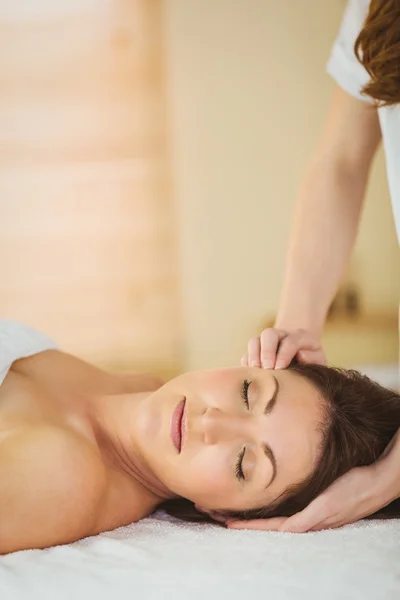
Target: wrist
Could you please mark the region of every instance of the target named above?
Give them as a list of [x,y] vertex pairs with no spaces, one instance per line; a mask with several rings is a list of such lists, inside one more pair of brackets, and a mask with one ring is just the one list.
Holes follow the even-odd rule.
[[[310,297],[299,297],[300,295],[293,292],[289,295],[285,290],[278,309],[276,320],[276,327],[281,329],[288,330],[304,329],[316,337],[321,337],[329,306],[324,299],[316,300]],[[296,303],[292,302],[295,298]]]
[[306,331],[318,339],[321,338],[325,320],[325,318],[316,318],[311,316],[299,315],[294,311],[289,315],[279,311],[275,321],[274,328],[281,329],[287,331],[293,331],[301,329]]
[[380,482],[379,487],[383,489],[388,503],[400,498],[400,428],[389,446],[380,459],[376,463],[378,481]]

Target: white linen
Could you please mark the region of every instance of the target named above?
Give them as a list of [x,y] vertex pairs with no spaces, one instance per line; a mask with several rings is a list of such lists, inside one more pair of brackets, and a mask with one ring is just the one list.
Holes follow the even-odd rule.
[[8,319],[0,319],[0,385],[2,384],[11,366],[16,360],[37,354],[46,350],[52,349],[56,349],[57,345],[48,336],[25,325]]
[[183,523],[158,512],[136,524],[65,546],[44,550],[26,551],[0,557],[0,598],[7,600],[71,600],[108,600],[112,599],[165,600],[400,600],[400,520],[366,521],[339,529],[300,535],[249,531],[232,531],[212,525]]

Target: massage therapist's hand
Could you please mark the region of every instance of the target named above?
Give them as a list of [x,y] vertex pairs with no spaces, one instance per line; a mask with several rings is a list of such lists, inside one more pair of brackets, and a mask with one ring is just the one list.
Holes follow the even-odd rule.
[[268,369],[281,368],[287,368],[295,357],[300,362],[307,363],[326,364],[326,359],[319,339],[313,334],[303,329],[288,331],[275,328],[269,328],[262,331],[260,337],[254,337],[249,341],[247,354],[241,358],[241,366],[260,367]]
[[379,460],[371,466],[354,468],[337,480],[302,511],[288,518],[283,517],[246,521],[226,521],[227,527],[234,529],[251,529],[300,533],[338,527],[351,523],[373,514],[400,497],[400,430]]

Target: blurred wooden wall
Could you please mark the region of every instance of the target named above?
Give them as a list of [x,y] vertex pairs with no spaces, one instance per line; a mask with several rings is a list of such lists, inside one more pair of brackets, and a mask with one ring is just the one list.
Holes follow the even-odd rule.
[[101,364],[142,368],[154,367],[161,372],[179,370],[180,352],[179,286],[177,265],[175,224],[169,179],[167,130],[163,63],[162,0],[30,0],[25,6],[9,5],[9,0],[0,0],[0,316],[19,319],[48,332],[67,350]]

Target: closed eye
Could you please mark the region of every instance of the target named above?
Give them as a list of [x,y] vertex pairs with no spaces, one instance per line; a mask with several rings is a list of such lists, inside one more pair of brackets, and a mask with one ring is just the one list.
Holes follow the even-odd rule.
[[235,472],[236,478],[240,481],[241,481],[245,480],[245,476],[242,467],[243,459],[245,454],[246,448],[242,448],[244,449],[240,452],[235,468]]
[[246,378],[243,383],[242,390],[242,394],[241,392],[242,398],[243,400],[246,405],[247,409],[249,409],[249,403],[248,392],[251,382],[249,382]]
[[[240,481],[245,480],[245,476],[242,467],[243,459],[245,454],[246,448],[243,448],[238,457],[235,467],[235,472],[236,478]],[[246,378],[243,382],[241,393],[242,398],[248,410],[250,409],[249,404],[248,391],[251,383]]]

